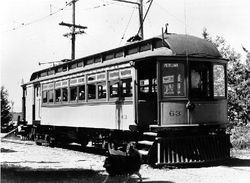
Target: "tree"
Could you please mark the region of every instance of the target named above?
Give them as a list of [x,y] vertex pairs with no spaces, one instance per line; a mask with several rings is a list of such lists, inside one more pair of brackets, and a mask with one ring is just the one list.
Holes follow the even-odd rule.
[[228,77],[228,117],[231,124],[236,125],[244,124],[245,125],[250,122],[250,64],[250,54],[247,49],[243,47],[243,49],[247,54],[247,58],[245,63],[241,61],[241,55],[231,48],[231,47],[222,36],[218,36],[214,39],[207,33],[207,29],[205,27],[202,34],[205,39],[213,43],[217,47],[223,58],[228,59],[228,71],[227,69]]
[[12,115],[10,111],[11,108],[8,100],[8,93],[7,88],[6,90],[4,86],[1,86],[1,126],[4,127],[2,126],[7,126],[9,122],[12,118]]

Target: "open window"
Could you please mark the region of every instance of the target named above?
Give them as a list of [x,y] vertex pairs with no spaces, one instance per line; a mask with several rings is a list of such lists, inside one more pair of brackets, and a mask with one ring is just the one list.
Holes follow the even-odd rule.
[[49,103],[53,103],[54,101],[54,90],[49,90],[48,93],[48,101]]
[[64,102],[68,102],[68,88],[62,88],[62,101]]
[[43,91],[42,94],[42,101],[43,103],[47,103],[48,99],[48,92],[47,91]]
[[79,88],[79,101],[84,101],[85,99],[85,85],[80,85]]
[[74,87],[70,87],[70,101],[73,102],[73,101],[76,102],[77,100],[77,88],[75,85]]

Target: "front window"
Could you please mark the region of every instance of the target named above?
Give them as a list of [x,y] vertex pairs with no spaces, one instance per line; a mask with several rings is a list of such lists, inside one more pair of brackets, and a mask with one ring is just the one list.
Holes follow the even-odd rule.
[[221,64],[214,64],[207,62],[191,62],[190,67],[190,94],[191,98],[208,98],[225,97],[226,93],[225,72],[225,65]]
[[210,63],[198,62],[192,62],[190,66],[190,77],[191,83],[190,81],[191,87],[191,92],[190,94],[192,98],[203,98],[210,97],[211,95],[211,80],[210,76],[211,74],[210,65],[211,65]]
[[162,84],[163,88],[162,89],[162,93],[163,97],[174,97],[172,96],[180,97],[185,95],[184,84],[184,64],[182,63],[164,63],[162,69]]

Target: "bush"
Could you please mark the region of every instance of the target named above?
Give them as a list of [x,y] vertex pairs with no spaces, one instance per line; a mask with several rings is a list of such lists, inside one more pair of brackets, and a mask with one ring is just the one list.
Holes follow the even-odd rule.
[[230,139],[232,144],[233,148],[240,149],[249,148],[250,150],[250,125],[241,125],[239,126],[233,126],[230,130],[229,128],[229,133],[231,133]]

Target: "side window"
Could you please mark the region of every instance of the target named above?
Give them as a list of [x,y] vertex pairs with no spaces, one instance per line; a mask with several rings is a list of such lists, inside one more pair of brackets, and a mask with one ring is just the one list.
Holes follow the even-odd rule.
[[77,87],[71,87],[70,90],[70,101],[77,101]]
[[224,65],[215,64],[214,66],[213,64],[213,79],[214,93],[214,97],[225,97],[225,69]]
[[42,94],[42,101],[43,103],[47,103],[48,99],[48,95],[47,91],[43,91]]
[[62,88],[62,100],[63,102],[67,102],[68,100],[68,88]]
[[55,90],[55,102],[61,102],[61,89],[59,88]]
[[105,82],[101,82],[103,83],[99,83],[97,84],[98,92],[98,99],[106,98],[107,89],[106,84]]
[[162,96],[164,97],[168,97],[177,96],[177,97],[186,95],[185,94],[184,89],[184,64],[182,63],[164,63],[162,66]]
[[79,85],[79,100],[81,101],[85,100],[85,85],[81,85],[80,87]]
[[127,78],[129,79],[123,79],[122,82],[122,97],[131,97],[132,95],[132,78]]
[[48,93],[48,101],[49,103],[53,103],[54,101],[54,90],[49,90]]
[[110,98],[120,97],[119,96],[119,81],[111,81],[110,84]]
[[88,84],[88,99],[96,99],[96,85],[94,84]]

